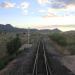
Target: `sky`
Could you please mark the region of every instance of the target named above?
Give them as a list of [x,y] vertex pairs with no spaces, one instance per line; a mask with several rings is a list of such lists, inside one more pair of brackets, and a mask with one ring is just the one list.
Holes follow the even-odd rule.
[[16,27],[22,28],[26,28],[30,27],[30,28],[47,29],[45,28],[49,29],[58,28],[62,30],[63,31],[71,30],[75,30],[75,0],[0,0],[0,24],[11,24]]

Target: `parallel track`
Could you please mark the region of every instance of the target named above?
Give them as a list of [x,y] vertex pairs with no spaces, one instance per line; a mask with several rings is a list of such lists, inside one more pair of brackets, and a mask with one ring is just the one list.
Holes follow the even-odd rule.
[[52,75],[51,71],[49,67],[46,55],[44,42],[42,41],[40,41],[38,45],[37,51],[34,64],[33,71],[32,75]]

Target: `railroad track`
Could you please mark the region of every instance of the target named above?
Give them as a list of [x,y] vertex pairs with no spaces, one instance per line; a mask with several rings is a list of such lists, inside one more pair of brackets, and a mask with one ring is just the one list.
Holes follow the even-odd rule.
[[16,58],[16,61],[12,63],[7,67],[9,68],[7,68],[1,73],[0,74],[1,75],[75,75],[75,74],[74,74],[68,69],[57,60],[59,59],[54,59],[58,56],[54,57],[54,55],[53,55],[46,51],[49,51],[47,50],[47,46],[45,40],[38,40],[40,41],[35,43],[37,44],[33,45],[36,47],[32,49],[34,50],[29,49],[31,50],[27,49],[30,51],[27,53],[27,57],[25,54],[27,52],[24,51],[20,54],[18,58]]
[[47,59],[45,50],[45,46],[43,40],[39,42],[36,55],[33,69],[32,75],[52,75],[51,71],[49,67]]

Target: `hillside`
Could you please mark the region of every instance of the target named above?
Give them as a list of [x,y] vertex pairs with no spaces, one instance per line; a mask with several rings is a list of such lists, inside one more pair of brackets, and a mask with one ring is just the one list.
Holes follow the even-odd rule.
[[57,29],[51,29],[53,30],[47,29],[43,29],[38,31],[44,34],[49,34],[54,33],[58,33],[62,32],[62,31],[56,28]]
[[[7,25],[1,24],[0,25],[0,32],[17,32],[15,33],[20,32],[27,32],[28,30],[29,29],[19,28],[14,27],[10,24],[5,24]],[[36,29],[30,29],[30,32],[34,32],[38,30]]]

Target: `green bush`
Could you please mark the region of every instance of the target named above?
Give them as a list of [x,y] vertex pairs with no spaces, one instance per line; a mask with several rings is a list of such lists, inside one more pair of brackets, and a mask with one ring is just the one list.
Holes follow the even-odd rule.
[[6,64],[5,65],[5,61],[1,60],[0,61],[0,70],[4,68]]
[[62,46],[66,46],[67,44],[66,38],[60,33],[54,33],[50,35],[51,39],[55,41]]
[[1,59],[0,60],[0,70],[1,70],[8,64],[9,60],[7,57],[8,56],[4,57]]
[[6,48],[7,46],[7,52],[8,54],[12,54],[17,52],[21,45],[21,42],[19,36],[17,34],[16,38],[15,38],[12,40],[8,42]]

